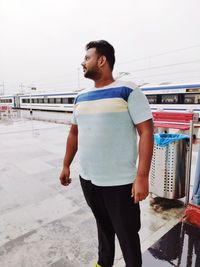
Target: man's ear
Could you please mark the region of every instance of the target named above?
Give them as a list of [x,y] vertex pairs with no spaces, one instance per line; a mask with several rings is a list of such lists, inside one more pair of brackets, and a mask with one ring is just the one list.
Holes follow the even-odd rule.
[[99,62],[99,67],[103,67],[106,62],[106,58],[103,54],[98,60],[99,61],[98,64]]

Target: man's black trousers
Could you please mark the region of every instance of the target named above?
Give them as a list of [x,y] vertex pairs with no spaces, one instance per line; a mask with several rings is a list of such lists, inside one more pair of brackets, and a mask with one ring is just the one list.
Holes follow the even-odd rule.
[[105,187],[93,185],[91,182],[80,177],[80,181],[85,198],[95,217],[97,225],[99,246],[98,251],[99,256],[98,260],[98,264],[103,267],[111,267],[114,261],[115,247],[115,234],[117,235],[124,259],[127,267],[141,267],[142,265],[140,245],[140,241],[138,232],[140,228],[140,210],[139,203],[135,204],[133,198],[131,198],[131,192],[132,184],[117,186],[111,186]]

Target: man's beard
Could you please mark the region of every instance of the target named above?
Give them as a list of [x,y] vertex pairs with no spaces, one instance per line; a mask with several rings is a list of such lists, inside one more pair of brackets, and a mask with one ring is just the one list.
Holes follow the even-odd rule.
[[90,70],[86,70],[85,74],[84,72],[84,77],[87,78],[94,80],[95,80],[101,77],[101,75],[98,69],[96,68],[94,68]]

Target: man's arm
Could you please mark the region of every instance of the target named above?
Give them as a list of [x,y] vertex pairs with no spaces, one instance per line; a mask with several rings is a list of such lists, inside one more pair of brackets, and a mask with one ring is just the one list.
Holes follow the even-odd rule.
[[138,166],[137,175],[133,184],[132,191],[132,196],[134,196],[134,202],[138,202],[144,199],[148,196],[149,191],[149,184],[148,179],[152,156],[153,150],[153,124],[151,119],[146,121],[145,121],[136,125],[137,130],[140,137],[139,144],[139,161]]
[[77,125],[73,124],[72,125],[69,132],[68,139],[67,137],[66,151],[63,162],[63,167],[62,171],[60,175],[60,181],[62,185],[67,186],[71,183],[70,174],[70,165],[77,151],[78,143],[78,129]]

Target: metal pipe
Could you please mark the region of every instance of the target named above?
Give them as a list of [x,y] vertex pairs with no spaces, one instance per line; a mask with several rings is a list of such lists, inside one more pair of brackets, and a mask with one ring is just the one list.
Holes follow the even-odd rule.
[[185,188],[186,195],[185,204],[186,206],[189,202],[190,192],[190,187],[191,171],[192,155],[192,146],[193,130],[193,122],[191,119],[190,124],[190,131],[189,129],[190,134],[189,145],[188,158],[188,162],[186,170],[187,170],[186,183],[186,190]]

